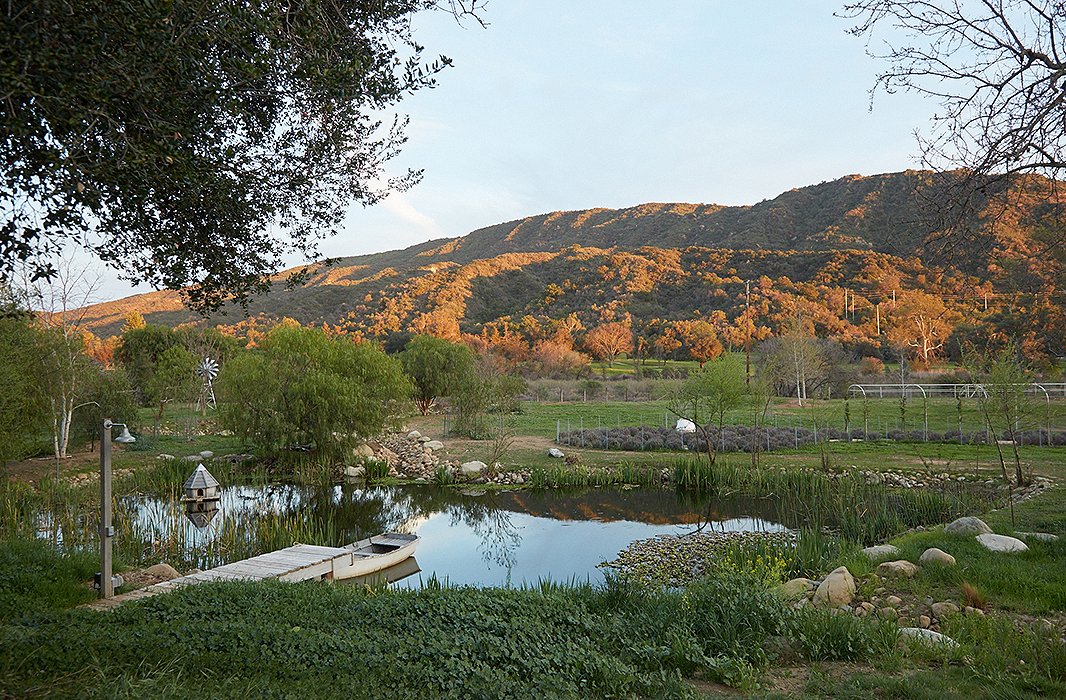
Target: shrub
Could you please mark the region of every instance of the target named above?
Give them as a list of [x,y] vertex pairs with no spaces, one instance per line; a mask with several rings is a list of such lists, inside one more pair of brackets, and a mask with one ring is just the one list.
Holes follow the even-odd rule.
[[861,359],[859,365],[860,370],[863,375],[867,375],[878,376],[884,374],[884,362],[879,358],[867,356]]

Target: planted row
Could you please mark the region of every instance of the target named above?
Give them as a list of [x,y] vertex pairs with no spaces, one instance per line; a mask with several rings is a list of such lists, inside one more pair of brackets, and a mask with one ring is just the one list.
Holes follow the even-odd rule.
[[[717,426],[707,426],[702,432],[681,433],[672,428],[635,426],[564,431],[559,434],[558,443],[573,447],[610,449],[628,451],[648,451],[671,450],[706,452],[709,444],[718,452],[774,451],[795,448],[827,441],[876,441],[885,439],[898,442],[937,442],[957,444],[991,444],[993,435],[987,431],[958,431],[892,430],[884,433],[860,430],[843,431],[835,428],[775,427],[732,425],[719,430]],[[1048,446],[1066,446],[1066,431],[1051,431],[1041,429],[1020,431],[1014,435],[1019,445]]]

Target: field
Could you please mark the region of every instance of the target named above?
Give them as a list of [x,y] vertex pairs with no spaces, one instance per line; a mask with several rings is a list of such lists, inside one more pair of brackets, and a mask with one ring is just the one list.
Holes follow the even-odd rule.
[[[83,583],[96,568],[92,521],[83,519],[95,500],[96,453],[82,452],[60,464],[62,483],[53,483],[54,460],[33,460],[9,466],[9,475],[28,485],[4,482],[0,531],[0,694],[22,697],[42,694],[179,697],[193,675],[220,697],[268,694],[322,696],[335,678],[344,678],[353,697],[430,693],[434,696],[653,697],[1040,697],[1066,694],[1066,549],[1062,542],[1032,545],[1030,553],[1006,558],[945,536],[935,527],[904,533],[906,522],[925,522],[947,503],[932,489],[877,504],[881,487],[833,482],[833,475],[863,471],[962,475],[979,482],[1001,478],[994,446],[945,442],[836,441],[764,453],[756,471],[748,454],[724,454],[711,472],[705,459],[680,452],[635,452],[563,446],[581,459],[575,467],[546,456],[558,428],[673,425],[666,401],[525,402],[516,415],[492,417],[514,440],[502,458],[506,465],[532,470],[541,484],[644,483],[645,475],[696,469],[707,481],[678,486],[736,491],[798,504],[814,500],[846,518],[807,513],[841,533],[882,532],[912,561],[931,545],[950,551],[960,560],[956,569],[924,567],[917,577],[888,584],[915,618],[927,599],[961,601],[964,582],[986,601],[987,616],[950,618],[940,628],[962,645],[956,650],[931,650],[895,642],[895,624],[783,608],[757,581],[724,573],[684,593],[654,592],[615,582],[602,589],[547,582],[524,590],[430,588],[417,593],[226,583],[133,605],[107,616],[69,609],[94,595]],[[115,466],[123,492],[173,488],[186,465],[159,461],[156,454],[235,453],[248,449],[187,408],[177,408],[158,427],[145,411],[136,444],[115,449]],[[1043,531],[1066,536],[1066,449],[1023,445],[1019,452],[1027,472],[1053,480],[1053,488],[1012,508],[970,506],[998,532]],[[11,520],[42,498],[71,518],[68,533],[82,545],[62,554],[30,538],[24,520]],[[830,426],[843,419],[844,400],[773,401],[769,424]],[[823,573],[845,563],[868,592],[873,568],[847,541],[804,553],[803,571]],[[493,442],[446,435],[444,415],[410,416],[406,426],[445,440],[445,456],[458,461],[487,458]],[[280,520],[261,534],[258,546],[327,536]],[[954,401],[929,402],[930,433],[948,430],[959,419]],[[899,401],[871,402],[869,419],[898,420]],[[253,467],[226,479],[276,479]],[[978,428],[982,417],[964,407],[964,426]],[[128,567],[140,564],[136,550],[119,550]],[[740,410],[726,421],[748,422]]]

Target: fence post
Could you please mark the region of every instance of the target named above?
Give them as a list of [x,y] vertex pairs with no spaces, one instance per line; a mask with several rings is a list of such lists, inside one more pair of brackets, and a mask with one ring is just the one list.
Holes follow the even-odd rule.
[[555,442],[559,444],[560,434],[560,420],[557,419],[556,434]]

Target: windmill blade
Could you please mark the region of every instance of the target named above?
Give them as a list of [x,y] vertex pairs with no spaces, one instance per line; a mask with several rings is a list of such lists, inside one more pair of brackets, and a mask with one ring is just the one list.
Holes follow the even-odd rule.
[[198,375],[209,381],[216,377],[219,370],[219,366],[217,362],[211,358],[205,356],[196,370]]

